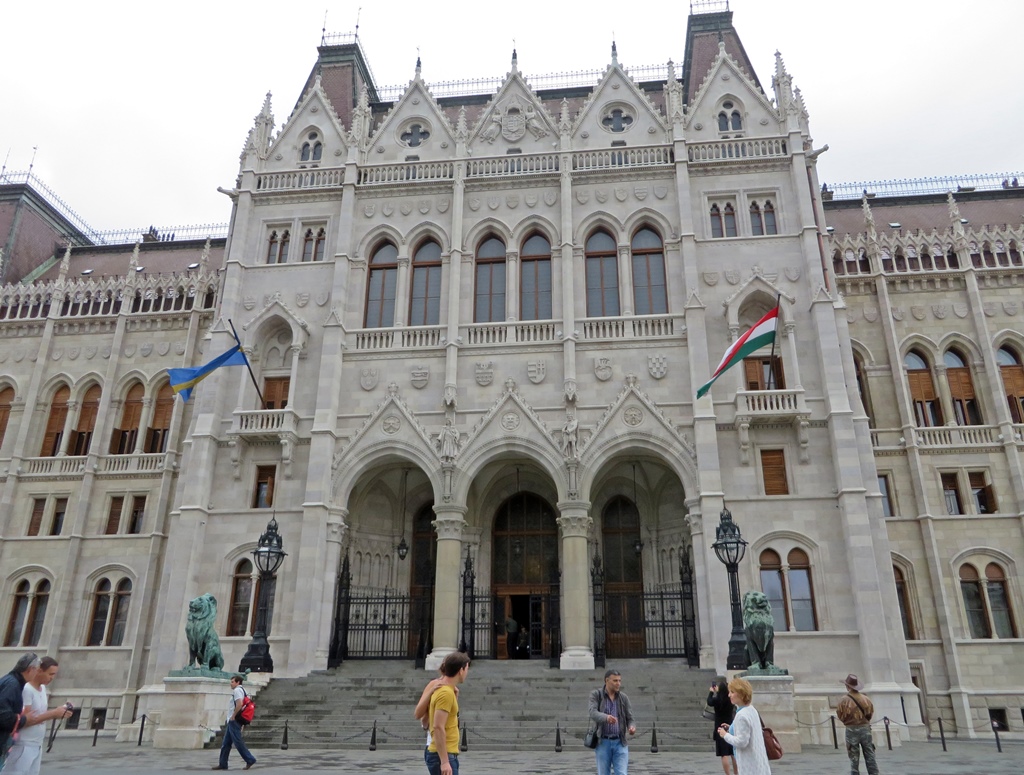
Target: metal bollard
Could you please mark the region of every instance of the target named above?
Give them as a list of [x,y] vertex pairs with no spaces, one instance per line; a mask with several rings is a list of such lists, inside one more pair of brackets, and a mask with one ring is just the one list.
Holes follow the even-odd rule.
[[838,740],[836,722],[836,716],[830,716],[831,727],[834,749],[838,750]]
[[555,752],[558,753],[562,752],[563,747],[559,724],[556,721],[556,731]]
[[377,747],[377,731],[376,720],[374,720],[373,725],[370,744],[369,747],[369,751],[376,751]]
[[885,729],[887,745],[888,750],[891,751],[892,750],[892,746],[890,730],[890,720],[886,715],[883,719],[885,725]]
[[997,723],[994,720],[991,725],[994,733],[998,753],[1002,753],[1001,740],[1000,741],[999,731]]
[[656,724],[652,724],[652,732],[651,749],[651,753],[658,753],[658,746],[656,732]]
[[947,753],[947,747],[944,732],[943,720],[939,716],[938,721],[939,733],[943,751]]
[[280,746],[281,750],[288,750],[289,746],[288,737],[289,727],[289,723],[286,718],[285,722],[282,742]]
[[462,728],[462,732],[460,736],[460,752],[464,752],[468,751],[469,747],[468,742],[468,732],[467,728],[464,723]]
[[147,716],[143,714],[140,721],[140,726],[138,739],[137,743],[137,747],[142,745],[143,738],[145,725]]

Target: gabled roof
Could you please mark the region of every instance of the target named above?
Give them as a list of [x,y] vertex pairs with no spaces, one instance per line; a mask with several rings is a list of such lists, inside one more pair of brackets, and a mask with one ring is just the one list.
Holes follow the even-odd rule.
[[748,77],[761,89],[760,82],[738,35],[732,24],[732,11],[722,11],[713,13],[691,14],[688,20],[686,43],[683,64],[683,94],[685,103],[690,104],[705,77],[715,62],[718,55],[720,41],[725,44],[726,52],[733,58]]

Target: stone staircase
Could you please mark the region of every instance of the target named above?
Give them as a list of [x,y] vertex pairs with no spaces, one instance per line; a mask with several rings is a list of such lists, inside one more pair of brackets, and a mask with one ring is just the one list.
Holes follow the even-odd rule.
[[[424,684],[434,676],[406,662],[350,661],[333,670],[315,672],[303,678],[273,680],[256,698],[258,716],[246,732],[247,744],[255,748],[281,746],[286,719],[290,748],[343,749],[368,749],[376,727],[375,742],[380,750],[414,750],[423,748],[426,736],[411,714]],[[602,684],[604,670],[564,671],[548,668],[546,661],[475,661],[460,694],[460,717],[469,751],[555,750],[557,725],[561,732],[561,743],[568,750],[580,747],[588,722],[586,713],[589,692]],[[655,726],[659,751],[712,751],[711,724],[700,715],[714,672],[689,667],[684,660],[615,660],[608,663],[623,673],[623,690],[630,696],[638,731],[633,745],[649,750]],[[208,745],[219,745],[219,738]]]

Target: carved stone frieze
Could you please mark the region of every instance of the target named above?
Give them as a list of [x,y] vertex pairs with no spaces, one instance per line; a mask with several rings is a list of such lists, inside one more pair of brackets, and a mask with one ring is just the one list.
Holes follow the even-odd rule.
[[563,538],[579,537],[588,538],[593,525],[593,519],[588,515],[574,515],[566,515],[557,517],[556,521],[559,527],[560,533]]

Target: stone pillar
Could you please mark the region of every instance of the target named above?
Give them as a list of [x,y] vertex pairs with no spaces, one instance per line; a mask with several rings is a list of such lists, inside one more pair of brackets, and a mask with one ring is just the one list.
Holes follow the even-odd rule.
[[289,389],[287,398],[288,406],[293,406],[294,397],[297,388],[299,363],[302,346],[293,342],[289,349],[291,354],[290,375]]
[[632,315],[634,306],[633,285],[631,266],[631,258],[630,245],[618,245],[618,258],[620,310],[620,315],[627,316]]
[[70,436],[77,424],[79,402],[70,399],[66,404],[67,409],[58,452],[59,456],[67,455],[67,451],[69,446]]
[[[136,438],[136,442],[132,451],[135,454],[141,454],[145,448],[145,441],[149,427],[153,417],[155,401],[153,397],[147,396],[142,399],[142,412],[139,419],[139,423]],[[167,449],[173,449],[169,444]]]
[[462,536],[465,525],[466,506],[436,505],[434,509],[436,517],[433,523],[437,536],[437,546],[435,572],[435,589],[433,623],[433,648],[426,661],[426,670],[435,671],[447,654],[458,648],[460,609]]
[[947,376],[947,368],[944,363],[936,363],[933,368],[936,391],[939,397],[943,418],[944,425],[951,426],[955,426],[957,423]]
[[[408,291],[410,283],[410,259],[408,255],[399,255],[397,259],[398,266],[396,284],[394,327],[406,326],[407,322],[409,299]],[[404,252],[408,248],[402,248]]]
[[594,656],[592,646],[592,605],[589,569],[588,537],[593,524],[589,511],[590,503],[582,501],[566,501],[558,504],[560,516],[557,521],[560,530],[562,563],[562,593],[561,606],[564,643],[560,661],[560,669],[594,670]]
[[520,264],[518,251],[512,250],[506,250],[506,321],[519,321],[520,313]]

